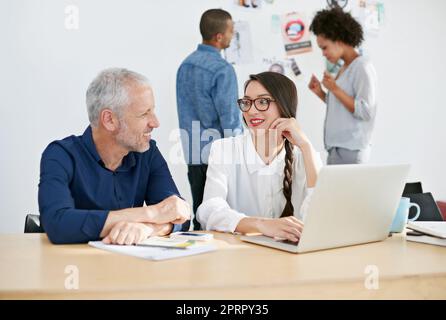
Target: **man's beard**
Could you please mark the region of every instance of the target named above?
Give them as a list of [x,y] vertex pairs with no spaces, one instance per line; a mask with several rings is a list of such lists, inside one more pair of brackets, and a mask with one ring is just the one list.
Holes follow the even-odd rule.
[[136,135],[131,134],[131,133],[127,125],[124,121],[120,120],[120,129],[117,135],[116,134],[116,139],[117,143],[123,147],[131,152],[144,152],[148,150],[150,146],[149,143],[143,145],[139,144],[138,145],[138,140]]

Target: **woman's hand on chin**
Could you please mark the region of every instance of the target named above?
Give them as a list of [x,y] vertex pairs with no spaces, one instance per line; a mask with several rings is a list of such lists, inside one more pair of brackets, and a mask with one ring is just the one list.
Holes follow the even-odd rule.
[[277,129],[278,135],[282,136],[288,140],[292,144],[300,148],[300,149],[308,147],[310,145],[310,141],[304,132],[303,132],[295,118],[277,118],[271,125],[270,129]]

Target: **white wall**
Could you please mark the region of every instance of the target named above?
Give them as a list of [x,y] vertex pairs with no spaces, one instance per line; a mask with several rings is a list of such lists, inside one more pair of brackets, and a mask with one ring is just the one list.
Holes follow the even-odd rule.
[[[252,24],[254,46],[257,53],[253,64],[236,68],[241,86],[249,73],[262,71],[261,53],[278,38],[269,37],[271,13],[279,14],[294,10],[304,11],[309,15],[326,2],[322,0],[276,0],[273,6],[265,4],[261,12],[237,8],[232,0],[133,0],[129,1],[119,0],[0,0],[0,89],[0,146],[1,154],[0,177],[0,233],[22,232],[25,214],[38,212],[37,197],[40,154],[49,142],[73,134],[80,135],[88,124],[84,99],[86,88],[97,72],[106,67],[121,66],[143,73],[150,78],[153,85],[161,127],[153,134],[167,160],[178,142],[169,140],[170,133],[178,126],[175,96],[175,74],[180,63],[199,43],[198,21],[203,11],[213,7],[221,7],[231,12],[235,20],[249,20]],[[446,112],[442,102],[446,51],[444,42],[446,1],[441,0],[418,1],[386,0],[386,24],[378,38],[368,38],[367,47],[379,74],[379,112],[374,136],[373,163],[409,162],[413,165],[410,180],[421,180],[437,199],[446,199],[446,188],[442,187],[446,180],[444,165],[446,154],[445,134],[441,127],[446,118]],[[317,48],[313,53],[296,57],[304,74],[296,82],[299,92],[299,120],[317,148],[322,151],[322,129],[325,107],[305,88],[310,72],[320,74],[325,66]],[[171,163],[170,168],[181,192],[190,200],[190,194],[185,165]],[[79,30],[69,31],[65,29],[65,6],[73,4],[79,8]]]

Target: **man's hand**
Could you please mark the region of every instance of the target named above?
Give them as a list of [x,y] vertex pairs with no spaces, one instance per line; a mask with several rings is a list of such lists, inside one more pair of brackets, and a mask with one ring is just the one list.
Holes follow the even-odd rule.
[[189,204],[185,201],[178,197],[174,195],[167,198],[155,205],[147,207],[149,212],[149,217],[148,221],[153,223],[160,224],[170,223],[175,224],[181,224],[190,219],[191,214],[190,213],[191,209]]
[[171,225],[167,228],[168,224],[181,224],[190,219],[190,207],[188,203],[176,196],[172,196],[155,205],[131,208],[114,211],[110,211],[100,234],[100,237],[108,238],[112,234],[111,230],[115,228],[118,223],[121,227],[123,223],[129,223],[144,224],[152,230],[155,229],[155,234],[159,227],[164,225],[159,233],[168,234],[172,228]]
[[106,244],[132,245],[139,243],[143,240],[151,236],[155,229],[148,224],[132,222],[124,221],[120,221],[115,224],[108,235],[102,240]]

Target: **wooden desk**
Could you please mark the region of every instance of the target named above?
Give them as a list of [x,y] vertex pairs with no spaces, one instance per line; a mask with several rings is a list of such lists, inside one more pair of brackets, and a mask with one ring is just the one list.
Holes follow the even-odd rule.
[[[406,242],[403,236],[395,236],[383,242],[303,254],[293,254],[242,242],[237,235],[214,233],[219,251],[167,261],[149,261],[99,250],[85,245],[51,245],[45,234],[0,235],[0,299],[88,298],[209,299],[379,299],[421,298],[446,299],[446,247]],[[65,290],[65,281],[68,276],[64,271],[67,265],[75,265],[79,271],[79,290]],[[366,289],[365,282],[368,275],[364,272],[369,264],[379,267],[379,290]]]

